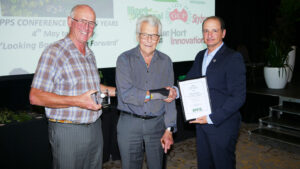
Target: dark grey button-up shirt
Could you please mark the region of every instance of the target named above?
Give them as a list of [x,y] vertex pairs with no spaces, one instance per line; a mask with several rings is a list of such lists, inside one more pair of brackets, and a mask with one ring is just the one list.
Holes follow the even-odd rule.
[[116,76],[116,83],[118,91],[118,109],[124,111],[134,113],[139,115],[158,116],[162,115],[164,112],[164,118],[166,127],[172,127],[176,128],[176,121],[177,113],[175,105],[175,101],[168,103],[161,100],[151,100],[146,103],[144,102],[147,90],[163,88],[169,86],[173,86],[174,82],[174,75],[172,62],[170,58],[165,54],[157,50],[155,52],[148,69],[141,53],[138,45],[137,47],[127,51],[123,53],[119,56],[117,61]]

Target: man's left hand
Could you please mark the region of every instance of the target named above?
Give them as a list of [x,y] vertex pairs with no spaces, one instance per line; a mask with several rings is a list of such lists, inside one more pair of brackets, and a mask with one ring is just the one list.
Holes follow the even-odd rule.
[[161,139],[162,148],[163,148],[165,153],[167,153],[167,151],[172,147],[170,146],[174,143],[172,135],[172,132],[171,132],[167,130],[166,130],[162,138]]
[[175,89],[171,87],[166,87],[166,89],[170,91],[169,92],[168,98],[164,99],[164,101],[169,103],[176,99],[177,96],[176,89]]
[[207,124],[208,123],[207,120],[207,116],[201,116],[203,117],[196,118],[196,120],[188,122],[190,123],[194,123],[203,124]]

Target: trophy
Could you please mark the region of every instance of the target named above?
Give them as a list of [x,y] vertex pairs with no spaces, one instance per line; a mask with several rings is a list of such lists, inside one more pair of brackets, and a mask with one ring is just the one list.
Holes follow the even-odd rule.
[[106,89],[106,90],[101,92],[100,95],[101,101],[102,99],[101,104],[104,109],[105,108],[109,107],[109,106],[111,103],[110,97],[108,89]]

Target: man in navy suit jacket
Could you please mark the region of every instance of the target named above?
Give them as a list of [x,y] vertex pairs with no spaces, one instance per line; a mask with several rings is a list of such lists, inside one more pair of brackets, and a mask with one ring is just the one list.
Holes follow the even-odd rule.
[[194,78],[202,76],[206,76],[208,85],[212,111],[210,115],[200,117],[189,123],[196,123],[197,149],[198,168],[205,169],[231,169],[235,168],[235,148],[237,141],[241,118],[240,116],[239,109],[244,104],[246,93],[245,67],[243,57],[238,53],[227,47],[223,42],[226,32],[224,21],[220,17],[213,16],[205,19],[202,25],[203,39],[207,46],[207,49],[200,51],[197,55],[193,65],[186,77],[188,79]]

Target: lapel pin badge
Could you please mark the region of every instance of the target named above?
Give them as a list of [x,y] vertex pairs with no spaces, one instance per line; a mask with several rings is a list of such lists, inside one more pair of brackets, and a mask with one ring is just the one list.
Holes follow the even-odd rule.
[[213,59],[213,62],[216,62],[216,59]]

